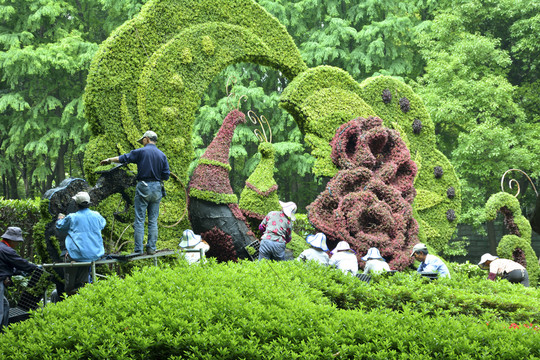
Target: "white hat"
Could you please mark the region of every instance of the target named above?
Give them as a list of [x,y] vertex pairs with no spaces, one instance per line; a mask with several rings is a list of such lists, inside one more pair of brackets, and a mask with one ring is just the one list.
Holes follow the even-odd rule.
[[334,254],[339,251],[350,251],[356,253],[355,251],[351,249],[349,244],[345,241],[340,241],[334,249],[334,250],[331,251],[331,254]]
[[492,261],[496,259],[498,259],[498,257],[490,254],[488,253],[484,253],[486,254],[483,254],[479,263],[477,264],[480,266],[484,264],[484,263],[488,261]]
[[74,196],[71,198],[76,201],[77,205],[78,204],[90,203],[90,197],[88,193],[86,192],[79,192]]
[[297,208],[296,204],[293,202],[283,202],[279,201],[281,207],[286,216],[292,221],[294,222],[296,220],[295,215]]
[[410,256],[412,257],[415,253],[421,251],[425,251],[427,252],[428,250],[426,245],[422,243],[418,243],[413,247],[412,252]]
[[318,248],[324,251],[328,251],[329,250],[326,243],[326,238],[325,234],[322,233],[318,233],[314,235],[308,235],[306,238],[306,242],[312,246],[316,248]]
[[371,248],[370,248],[365,256],[361,258],[364,261],[366,261],[370,259],[380,259],[384,261],[386,260],[381,256],[380,252],[377,248],[373,247]]
[[185,248],[194,246],[200,243],[201,241],[201,236],[199,235],[194,234],[194,233],[191,229],[187,229],[186,231],[185,229],[181,238],[181,242],[179,244],[180,247]]

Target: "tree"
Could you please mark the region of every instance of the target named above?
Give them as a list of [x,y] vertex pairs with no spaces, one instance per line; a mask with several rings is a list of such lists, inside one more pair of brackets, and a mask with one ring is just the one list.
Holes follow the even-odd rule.
[[0,16],[2,23],[0,30],[0,143],[2,187],[0,194],[7,197],[14,198],[39,195],[68,176],[84,176],[81,165],[85,145],[88,140],[89,134],[81,99],[90,62],[99,45],[113,29],[135,13],[144,1],[72,0],[61,1],[51,0],[42,1],[34,0],[26,1],[0,0]]
[[[540,144],[540,129],[533,125],[534,120],[525,113],[517,96],[519,88],[511,83],[515,65],[507,41],[495,35],[502,36],[513,27],[512,22],[521,16],[527,17],[528,11],[518,12],[518,4],[511,6],[506,0],[500,10],[495,2],[472,1],[463,1],[460,5],[442,12],[426,27],[427,31],[419,36],[417,41],[422,55],[427,62],[426,73],[418,80],[416,89],[423,98],[435,124],[439,146],[455,165],[463,184],[464,211],[462,222],[478,224],[483,221],[482,209],[489,196],[498,191],[500,177],[505,170],[516,167],[538,177],[540,164],[536,152]],[[506,22],[501,26],[497,20],[504,18]],[[504,15],[515,14],[509,21]]]

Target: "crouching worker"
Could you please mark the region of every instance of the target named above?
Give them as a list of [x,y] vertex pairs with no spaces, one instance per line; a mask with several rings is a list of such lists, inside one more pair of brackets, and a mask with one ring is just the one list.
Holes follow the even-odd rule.
[[272,211],[268,213],[259,226],[259,229],[262,234],[259,252],[259,260],[265,259],[272,260],[281,261],[285,260],[285,248],[287,243],[291,241],[293,223],[296,219],[295,215],[297,208],[296,204],[293,202],[280,202],[282,209],[281,211]]
[[307,262],[305,261],[313,260],[318,262],[323,265],[329,265],[329,257],[326,252],[329,250],[326,243],[326,238],[325,234],[321,233],[317,233],[316,235],[309,235],[306,237],[306,241],[311,247],[305,250],[298,256],[297,260]]
[[479,267],[485,270],[489,269],[488,279],[494,281],[498,275],[512,283],[519,283],[529,288],[529,277],[526,268],[514,261],[507,259],[501,259],[498,257],[487,253],[482,256],[480,262],[478,263]]
[[386,261],[381,255],[379,250],[376,248],[370,248],[365,256],[360,259],[366,262],[364,269],[364,274],[368,274],[370,272],[380,273],[381,272],[390,271],[389,265]]
[[[188,249],[197,250],[203,249],[205,254],[210,248],[209,244],[203,240],[200,235],[196,235],[192,230],[189,229],[184,231],[180,241],[179,246],[184,249]],[[201,256],[200,252],[188,252],[184,254],[185,259],[187,260],[189,264],[192,264],[200,261]]]
[[332,256],[330,260],[330,266],[334,266],[338,269],[342,270],[342,272],[346,274],[351,273],[352,275],[356,275],[358,271],[358,262],[355,251],[350,248],[349,244],[345,241],[340,241],[337,245],[335,249],[331,251]]
[[4,327],[8,326],[9,316],[9,303],[5,295],[5,287],[11,285],[11,277],[17,271],[31,272],[39,267],[22,258],[17,254],[16,250],[23,241],[22,232],[19,227],[8,227],[5,233],[1,236],[2,240],[0,243],[0,296],[2,296],[2,300],[0,302],[0,333],[4,331]]
[[[80,192],[71,198],[77,203],[78,211],[67,215],[59,214],[56,226],[57,230],[67,232],[67,236],[65,242],[66,249],[65,262],[89,262],[96,261],[104,255],[103,239],[101,233],[106,224],[105,218],[97,212],[89,209],[91,203],[89,194],[86,192]],[[84,286],[89,280],[89,266],[64,267],[65,291],[68,295],[72,295],[76,293],[80,287]]]
[[420,264],[417,270],[420,273],[438,273],[439,277],[446,277],[450,278],[451,276],[448,268],[441,259],[436,256],[429,254],[426,244],[421,243],[414,245],[411,255],[412,258],[414,256],[416,260],[420,262]]

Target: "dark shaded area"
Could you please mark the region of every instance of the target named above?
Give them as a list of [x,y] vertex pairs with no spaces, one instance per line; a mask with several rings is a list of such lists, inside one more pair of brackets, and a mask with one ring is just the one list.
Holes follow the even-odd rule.
[[[248,234],[250,231],[243,219],[238,219],[226,204],[217,204],[207,201],[191,197],[189,201],[189,219],[191,223],[193,231],[197,234],[202,234],[215,228],[219,229],[232,238],[233,245],[238,259],[251,259],[245,248],[245,247],[257,240]],[[212,253],[212,247],[208,254],[210,257]]]
[[536,204],[535,209],[530,219],[530,223],[532,230],[536,232],[538,234],[540,234],[540,196],[538,196],[536,200]]

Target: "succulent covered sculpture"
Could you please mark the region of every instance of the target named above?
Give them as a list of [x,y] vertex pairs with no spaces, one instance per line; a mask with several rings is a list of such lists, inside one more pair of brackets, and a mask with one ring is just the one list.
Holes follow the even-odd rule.
[[364,254],[370,247],[377,247],[393,268],[402,269],[411,264],[410,249],[418,240],[418,225],[413,216],[412,205],[416,193],[413,184],[417,170],[416,165],[410,158],[409,151],[397,131],[383,127],[381,118],[376,117],[355,119],[339,127],[331,143],[332,149],[332,160],[340,171],[328,182],[326,190],[308,207],[308,216],[310,221],[317,230],[326,234],[330,247],[340,241],[347,241],[358,254]]

